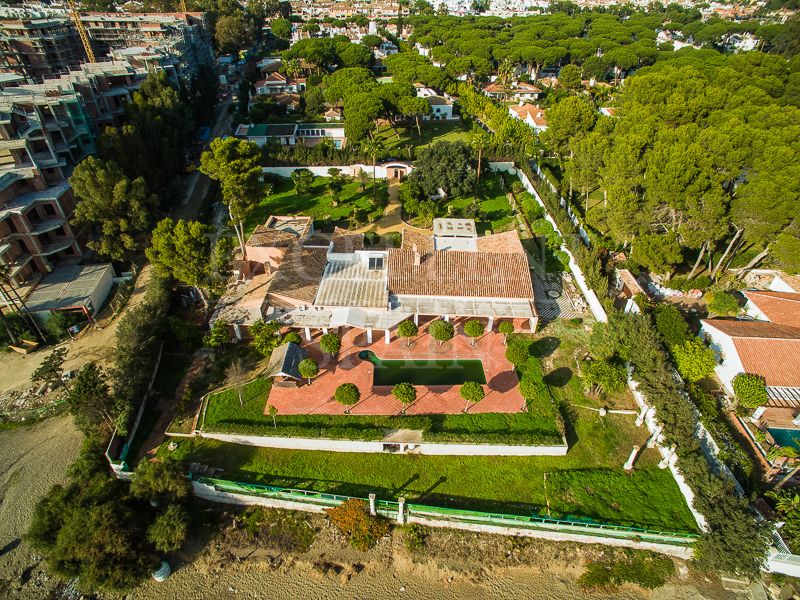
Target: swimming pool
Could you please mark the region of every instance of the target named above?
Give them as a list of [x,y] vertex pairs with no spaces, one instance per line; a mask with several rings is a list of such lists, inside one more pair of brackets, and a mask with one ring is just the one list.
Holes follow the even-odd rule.
[[800,429],[768,428],[768,431],[779,446],[784,447],[793,447],[800,450]]
[[373,385],[393,385],[406,382],[417,385],[459,385],[471,380],[483,384],[487,383],[482,361],[477,359],[433,360],[386,360],[382,359],[369,350],[359,352],[359,358],[370,361],[374,366]]

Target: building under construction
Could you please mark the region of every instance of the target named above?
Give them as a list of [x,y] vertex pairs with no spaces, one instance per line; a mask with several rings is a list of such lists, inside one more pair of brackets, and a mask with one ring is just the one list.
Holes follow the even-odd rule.
[[[82,12],[79,17],[87,36],[92,52],[98,61],[107,60],[113,50],[134,47],[145,49],[157,48],[174,56],[181,63],[183,75],[191,75],[201,63],[210,64],[214,58],[205,13],[108,13]],[[0,11],[0,71],[17,73],[37,82],[66,73],[83,62],[90,62],[73,19],[67,11],[43,7],[39,10],[2,7]]]

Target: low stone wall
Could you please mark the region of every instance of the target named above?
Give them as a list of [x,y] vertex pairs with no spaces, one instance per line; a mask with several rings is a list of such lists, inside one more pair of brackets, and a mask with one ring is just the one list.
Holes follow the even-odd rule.
[[206,432],[197,431],[197,435],[206,438],[244,445],[282,449],[305,450],[320,450],[338,452],[389,453],[384,450],[384,444],[400,445],[402,451],[391,454],[446,455],[465,456],[564,456],[569,451],[565,438],[562,445],[538,446],[514,445],[470,444],[416,443],[388,441],[335,440],[329,439],[248,435]]
[[[554,541],[605,545],[619,547],[625,547],[656,552],[689,560],[692,556],[692,547],[645,541],[640,540],[634,532],[630,537],[610,537],[577,531],[507,526],[464,522],[440,519],[414,514],[414,510],[403,510],[403,514],[391,517],[402,523],[416,523],[432,527],[456,529],[491,534],[546,539]],[[192,481],[193,489],[196,496],[210,501],[243,506],[259,505],[268,507],[316,513],[323,513],[329,506],[308,501],[294,501],[262,496],[254,496],[221,491],[202,482]]]

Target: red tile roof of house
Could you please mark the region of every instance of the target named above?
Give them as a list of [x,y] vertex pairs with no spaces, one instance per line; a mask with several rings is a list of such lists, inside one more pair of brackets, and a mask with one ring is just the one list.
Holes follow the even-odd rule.
[[[390,249],[388,258],[389,290],[391,294],[429,296],[443,296],[489,298],[533,298],[533,289],[528,262],[524,254],[513,253],[460,251],[455,250],[435,251],[425,254],[406,249]],[[415,256],[419,256],[419,264],[415,264]]]
[[735,338],[780,340],[800,340],[800,328],[770,322],[750,320],[724,319],[705,319],[702,323],[715,328],[725,334]]
[[800,293],[779,292],[771,291],[747,291],[743,293],[771,322],[800,328]]
[[534,123],[539,127],[543,127],[547,125],[547,121],[545,115],[545,110],[537,106],[528,104],[524,104],[522,105],[518,105],[510,106],[509,109],[513,111],[521,120],[525,120],[529,116]]
[[712,327],[731,337],[735,348],[745,372],[764,376],[767,386],[800,387],[800,328],[760,321],[712,319],[702,321],[704,325]]
[[476,240],[478,251],[486,252],[526,254],[521,242],[519,236],[515,230],[512,230],[507,232],[492,234],[480,237]]
[[268,292],[297,300],[301,302],[313,303],[327,262],[327,249],[323,248],[305,247],[299,243],[295,243],[288,248],[278,268],[270,282]]

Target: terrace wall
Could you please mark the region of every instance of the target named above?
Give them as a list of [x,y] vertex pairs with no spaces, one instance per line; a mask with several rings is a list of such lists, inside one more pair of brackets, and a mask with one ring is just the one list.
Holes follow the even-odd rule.
[[[400,523],[417,523],[428,526],[523,537],[532,537],[557,541],[599,544],[653,551],[685,559],[692,558],[692,544],[697,536],[648,530],[597,523],[587,523],[545,518],[459,510],[378,500],[374,502],[375,513]],[[284,489],[202,478],[192,482],[195,495],[206,500],[236,505],[256,505],[318,513],[338,505],[350,497],[336,495]]]
[[[263,167],[263,172],[272,174],[288,178],[295,171],[299,169],[306,169],[312,172],[315,176],[324,177],[329,177],[328,170],[334,168],[338,169],[345,175],[355,177],[363,170],[371,176],[373,173],[372,165],[360,164],[355,164],[351,165],[299,166],[273,166]],[[376,179],[388,179],[393,174],[395,169],[405,169],[405,175],[410,174],[413,170],[413,166],[406,163],[398,162],[389,162],[382,165],[376,165],[375,172]]]
[[389,441],[334,440],[328,439],[249,435],[202,432],[195,432],[201,437],[225,442],[251,446],[298,450],[320,450],[338,452],[385,453],[384,444],[397,444],[405,447],[403,454],[474,456],[565,456],[568,448],[565,438],[562,445],[539,446],[478,444],[408,443]]

